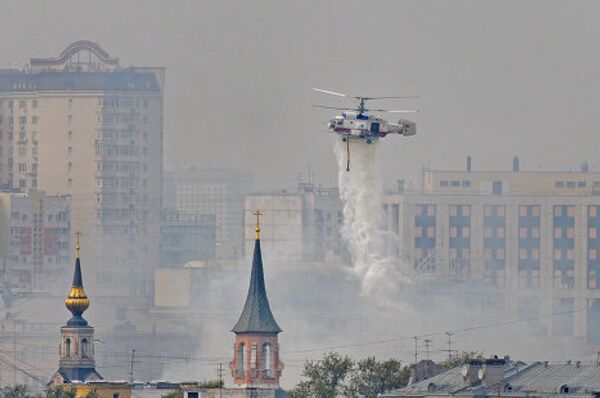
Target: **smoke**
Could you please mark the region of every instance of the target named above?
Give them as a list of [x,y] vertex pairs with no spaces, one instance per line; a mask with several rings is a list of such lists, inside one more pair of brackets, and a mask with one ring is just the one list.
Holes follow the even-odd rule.
[[338,164],[338,182],[341,198],[343,202],[344,223],[341,230],[342,235],[347,244],[352,260],[352,271],[361,281],[361,291],[364,295],[373,297],[381,304],[388,304],[391,298],[395,296],[401,286],[410,282],[407,270],[402,268],[400,259],[392,257],[386,253],[386,243],[389,233],[383,230],[382,183],[376,159],[378,143],[367,144],[361,140],[350,142],[351,170],[346,172],[347,160],[347,143],[336,138],[334,148]]

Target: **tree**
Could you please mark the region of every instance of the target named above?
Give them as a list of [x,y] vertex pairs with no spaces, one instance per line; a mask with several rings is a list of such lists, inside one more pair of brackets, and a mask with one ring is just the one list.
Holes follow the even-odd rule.
[[[62,386],[57,386],[57,387],[49,389],[46,392],[46,398],[75,398],[76,396],[76,390],[73,388],[68,389]],[[88,398],[87,395],[86,398]]]
[[161,398],[183,398],[184,394],[183,395],[183,390],[179,389],[175,390],[166,394],[161,395]]
[[391,359],[384,361],[378,361],[373,357],[369,357],[358,362],[352,371],[344,395],[352,397],[362,397],[373,398],[380,394],[405,386],[407,384],[410,374],[410,370],[407,366],[402,367],[401,361],[395,359]]
[[344,382],[348,374],[352,369],[354,363],[349,357],[341,355],[337,353],[326,353],[322,360],[305,362],[301,380],[295,388],[288,392],[292,398],[335,398],[344,388]]
[[438,367],[442,369],[447,370],[454,368],[463,364],[469,359],[484,359],[484,351],[463,351],[454,355],[446,360],[439,363]]
[[5,386],[0,390],[3,398],[33,398],[33,396],[26,385],[22,385],[18,384],[13,386]]

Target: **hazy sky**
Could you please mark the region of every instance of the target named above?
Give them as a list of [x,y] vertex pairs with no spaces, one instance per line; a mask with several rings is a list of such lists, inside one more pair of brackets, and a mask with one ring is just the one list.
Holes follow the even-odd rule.
[[336,168],[330,138],[320,132],[332,112],[310,108],[312,104],[349,105],[342,100],[310,92],[313,86],[369,95],[421,95],[414,103],[381,103],[387,107],[418,106],[418,134],[414,138],[389,137],[383,141],[380,156],[385,166],[384,177],[389,180],[417,174],[420,167],[430,161],[431,167],[464,167],[465,155],[472,154],[475,168],[509,168],[513,154],[520,155],[523,169],[569,169],[586,159],[599,170],[600,160],[594,157],[600,142],[599,102],[600,94],[600,1],[147,1],[3,1],[0,16],[0,66],[21,66],[31,57],[55,56],[71,42],[82,38],[95,41],[124,65],[167,66],[165,109],[165,163],[168,168],[193,164],[252,169],[260,186],[292,185],[309,163],[322,182],[335,183]]

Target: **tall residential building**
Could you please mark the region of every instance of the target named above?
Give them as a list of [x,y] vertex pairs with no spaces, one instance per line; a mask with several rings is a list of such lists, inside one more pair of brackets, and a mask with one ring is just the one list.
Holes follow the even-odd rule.
[[127,281],[126,291],[139,291],[147,286],[158,260],[160,211],[162,203],[163,131],[163,102],[164,68],[136,67],[121,67],[117,58],[113,58],[96,44],[88,41],[79,41],[70,45],[55,58],[33,58],[24,70],[0,70],[0,186],[14,190],[42,189],[49,194],[70,194],[72,206],[71,220],[73,228],[82,231],[82,240],[91,251],[90,266],[94,282],[102,282],[107,286],[118,288],[121,281]]
[[263,214],[262,223],[267,227],[263,239],[263,246],[268,249],[272,256],[294,262],[330,262],[346,255],[345,247],[341,238],[340,229],[343,222],[343,206],[336,188],[322,188],[311,183],[300,183],[296,189],[252,194],[247,197],[245,205],[245,232],[246,254],[252,253],[254,235],[253,218],[253,212],[259,210]]
[[253,173],[244,171],[221,169],[202,169],[195,167],[191,167],[184,170],[180,170],[168,173],[166,185],[171,186],[171,193],[166,193],[165,197],[173,197],[175,203],[167,204],[179,211],[187,213],[206,214],[214,214],[216,217],[217,259],[235,259],[242,256],[244,247],[243,240],[244,202],[245,196],[252,191],[254,184]]
[[60,283],[66,273],[69,266],[70,222],[70,201],[68,196],[48,196],[42,191],[30,191],[26,193],[0,193],[0,268],[4,285],[10,292],[38,290],[48,290]]
[[600,172],[590,172],[586,168],[578,172],[536,172],[520,171],[517,158],[512,172],[458,171],[423,170],[423,191],[390,193],[384,198],[388,227],[398,238],[389,245],[391,253],[405,256],[419,274],[427,277],[484,282],[495,286],[499,293],[499,300],[524,317],[539,316],[543,314],[560,314],[540,320],[550,335],[583,338],[591,345],[600,345]]

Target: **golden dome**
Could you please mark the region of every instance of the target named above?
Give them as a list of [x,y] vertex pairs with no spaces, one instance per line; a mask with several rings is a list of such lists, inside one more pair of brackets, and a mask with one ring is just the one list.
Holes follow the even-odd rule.
[[75,316],[79,316],[88,308],[90,303],[84,291],[81,269],[80,258],[80,245],[79,241],[80,233],[77,231],[76,258],[75,269],[71,291],[65,302],[67,309]]
[[65,301],[66,306],[73,315],[81,315],[89,306],[89,300],[86,295],[84,291],[83,286],[72,286],[71,291],[68,297]]

